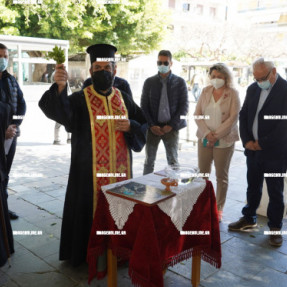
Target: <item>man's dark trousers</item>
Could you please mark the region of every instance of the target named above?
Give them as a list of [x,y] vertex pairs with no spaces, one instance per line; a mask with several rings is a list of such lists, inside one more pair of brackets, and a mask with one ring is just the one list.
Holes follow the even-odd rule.
[[[250,152],[249,150],[247,157],[247,181],[248,185],[247,192],[247,205],[242,209],[242,213],[248,222],[256,222],[256,211],[259,206],[262,194],[263,181],[265,177],[269,198],[269,202],[267,210],[268,222],[268,226],[271,228],[277,228],[281,229],[284,209],[283,193],[284,187],[284,179],[283,174],[285,174],[287,166],[286,163],[286,158],[283,157],[278,159],[267,159],[262,156],[262,151],[256,151]],[[267,174],[275,176],[268,177]]]
[[9,176],[11,168],[15,154],[16,150],[17,142],[17,136],[15,136],[9,150],[8,154],[6,156],[7,172],[7,176],[5,180],[4,186],[7,198],[8,198],[8,191],[7,189],[9,180]]

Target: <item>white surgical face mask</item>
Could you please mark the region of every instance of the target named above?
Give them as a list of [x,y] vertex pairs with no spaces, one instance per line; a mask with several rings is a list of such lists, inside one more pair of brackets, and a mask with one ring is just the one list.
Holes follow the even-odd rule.
[[6,70],[8,65],[8,60],[5,58],[0,58],[0,72],[2,72]]
[[261,89],[266,90],[270,88],[271,84],[269,80],[268,80],[261,82],[257,82],[258,85]]
[[161,65],[157,67],[159,68],[158,69],[159,73],[161,73],[165,74],[169,72],[169,66]]
[[215,79],[211,79],[211,83],[215,89],[218,89],[222,87],[223,85],[224,87],[225,81],[225,80],[218,78],[213,78]]

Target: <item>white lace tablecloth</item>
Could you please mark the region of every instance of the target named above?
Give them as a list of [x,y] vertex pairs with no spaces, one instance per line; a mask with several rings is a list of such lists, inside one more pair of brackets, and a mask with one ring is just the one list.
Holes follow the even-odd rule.
[[[169,216],[177,229],[181,231],[183,226],[192,210],[194,205],[198,198],[205,188],[206,184],[206,181],[200,178],[197,178],[189,184],[171,188],[174,193],[175,191],[176,196],[161,202],[158,205],[161,210],[168,216]],[[102,186],[102,190],[109,204],[109,209],[117,227],[121,230],[124,226],[127,221],[129,216],[133,211],[133,209],[136,203],[132,201],[125,199],[106,193],[106,190],[110,189],[114,187],[122,185],[132,181],[156,187],[162,189],[163,187],[160,180],[164,177],[153,174],[149,174],[138,178],[130,179],[125,181],[104,186]]]

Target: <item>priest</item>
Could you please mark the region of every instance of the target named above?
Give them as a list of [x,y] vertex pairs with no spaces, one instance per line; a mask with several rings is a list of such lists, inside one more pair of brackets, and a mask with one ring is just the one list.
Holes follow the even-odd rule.
[[114,46],[106,44],[98,44],[88,47],[87,52],[90,56],[91,63],[90,72],[93,83],[81,91],[74,93],[68,97],[67,92],[67,83],[68,75],[64,65],[56,65],[56,71],[54,77],[55,83],[44,94],[38,104],[47,117],[65,126],[66,130],[72,133],[72,140],[71,163],[64,207],[60,246],[60,260],[69,260],[75,267],[84,261],[86,257],[88,241],[97,204],[97,197],[102,185],[118,182],[132,177],[132,155],[131,150],[137,152],[141,151],[145,143],[146,127],[146,120],[142,111],[127,94],[113,87],[113,83],[116,72],[115,54],[117,50]]

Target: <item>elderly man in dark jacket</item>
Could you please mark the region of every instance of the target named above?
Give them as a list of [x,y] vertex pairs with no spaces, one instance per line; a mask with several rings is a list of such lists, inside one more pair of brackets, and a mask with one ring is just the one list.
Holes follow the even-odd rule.
[[162,139],[165,146],[167,159],[169,165],[173,165],[178,164],[178,137],[180,129],[186,127],[186,121],[180,118],[188,113],[188,106],[187,87],[184,79],[173,74],[170,69],[172,65],[172,56],[169,50],[161,50],[158,55],[158,59],[157,63],[158,67],[158,74],[147,79],[144,83],[141,100],[141,107],[143,110],[149,126],[147,134],[146,151],[146,156],[143,173],[146,174],[153,172],[154,168],[154,164],[159,143]]
[[286,143],[287,139],[287,82],[278,74],[273,62],[265,61],[262,57],[253,63],[253,73],[255,82],[248,87],[245,100],[240,113],[240,135],[245,151],[247,167],[247,181],[248,185],[246,194],[247,198],[247,204],[243,207],[242,212],[243,216],[237,221],[229,224],[228,229],[234,231],[244,231],[257,226],[257,218],[256,211],[261,201],[263,182],[265,178],[269,200],[267,211],[268,223],[270,230],[269,244],[276,247],[281,246],[283,241],[281,230],[283,224],[284,208],[284,199],[283,195],[284,185],[284,177],[286,176],[287,160],[287,147]]

